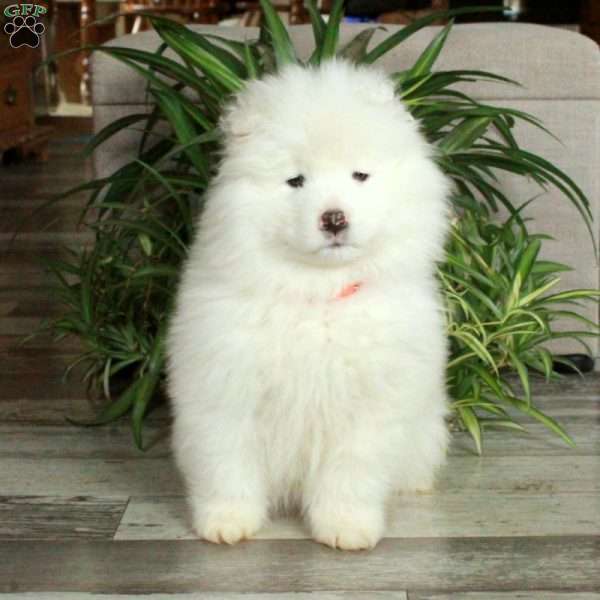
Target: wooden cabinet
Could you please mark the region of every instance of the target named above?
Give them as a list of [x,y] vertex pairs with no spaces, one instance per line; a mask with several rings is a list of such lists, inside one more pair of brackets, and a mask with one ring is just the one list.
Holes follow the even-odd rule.
[[582,9],[581,32],[594,39],[598,43],[600,43],[600,2],[597,0],[583,0],[582,5]]
[[51,127],[36,127],[34,120],[34,107],[32,95],[32,72],[35,56],[32,49],[24,47],[14,48],[3,44],[0,48],[0,63],[2,67],[0,71],[0,154],[8,150],[13,149],[23,157],[32,154],[38,155],[41,159],[46,159],[46,147]]
[[31,118],[32,114],[31,106],[32,102],[29,79],[30,68],[25,61],[12,60],[2,57],[1,62],[3,68],[0,72],[0,133],[6,130],[32,126]]

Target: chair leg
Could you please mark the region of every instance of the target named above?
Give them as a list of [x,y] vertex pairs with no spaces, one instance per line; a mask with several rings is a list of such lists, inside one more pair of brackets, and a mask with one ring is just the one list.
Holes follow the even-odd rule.
[[142,27],[142,16],[138,14],[135,18],[131,32],[132,33],[139,33]]

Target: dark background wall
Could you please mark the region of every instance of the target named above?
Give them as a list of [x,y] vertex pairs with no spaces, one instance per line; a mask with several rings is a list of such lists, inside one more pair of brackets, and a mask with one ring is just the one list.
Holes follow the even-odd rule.
[[[580,21],[581,5],[581,0],[520,0],[522,11],[517,19],[542,23],[574,23]],[[384,13],[399,10],[417,10],[427,8],[431,6],[430,0],[347,0],[347,13],[351,15],[374,16]],[[450,8],[457,8],[467,6],[495,6],[500,8],[504,5],[502,0],[450,0]],[[496,14],[480,15],[476,17],[459,17],[457,21],[488,20],[497,21],[506,19],[502,12]],[[599,2],[600,0],[591,0]]]
[[[521,0],[520,4],[522,9],[522,13],[519,18],[521,20],[534,21],[540,23],[572,23],[579,22],[581,10],[581,2],[578,0]],[[451,8],[456,8],[464,6],[503,6],[502,0],[451,0],[450,4]],[[503,19],[500,15],[496,20]]]

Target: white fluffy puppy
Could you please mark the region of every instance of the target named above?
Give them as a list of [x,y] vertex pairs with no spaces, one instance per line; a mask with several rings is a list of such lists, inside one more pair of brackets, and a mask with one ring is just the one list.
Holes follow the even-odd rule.
[[174,452],[187,486],[195,529],[201,537],[214,542],[233,543],[256,534],[272,509],[299,507],[316,541],[342,549],[372,548],[384,533],[386,501],[393,492],[430,489],[436,469],[443,461],[447,444],[445,377],[446,346],[442,308],[434,275],[435,261],[441,257],[447,219],[446,198],[449,185],[432,160],[432,152],[384,73],[333,61],[314,69],[288,67],[282,74],[249,83],[226,112],[222,125],[226,138],[223,162],[210,190],[183,275],[169,337],[169,384],[174,412]]

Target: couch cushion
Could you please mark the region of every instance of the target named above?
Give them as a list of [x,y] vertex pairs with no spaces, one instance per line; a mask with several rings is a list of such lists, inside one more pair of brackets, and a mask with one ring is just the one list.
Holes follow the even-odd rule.
[[[494,83],[476,83],[470,90],[480,99],[540,98],[560,98],[581,99],[600,98],[600,54],[595,43],[582,35],[566,30],[530,24],[496,23],[455,25],[437,64],[438,70],[465,69],[485,70],[505,76],[521,83],[523,87]],[[145,81],[128,67],[105,54],[97,53],[92,58],[93,104],[137,104],[145,102]],[[427,27],[386,55],[379,63],[389,73],[410,67],[434,35],[439,31],[439,27]],[[153,51],[160,45],[156,32],[148,31],[111,40],[106,46],[122,46]],[[258,33],[256,28],[233,28],[197,25],[192,27],[195,31],[215,33],[234,39],[255,39]],[[290,27],[292,38],[301,57],[306,58],[313,49],[312,32],[310,25]],[[367,26],[344,24],[341,31],[342,43]],[[371,47],[391,33],[398,30],[400,26],[386,26],[387,32],[376,31]]]

